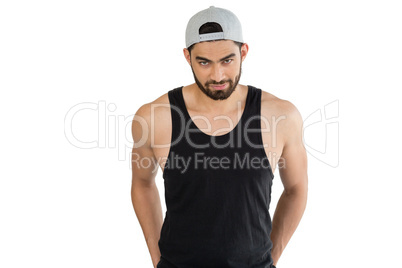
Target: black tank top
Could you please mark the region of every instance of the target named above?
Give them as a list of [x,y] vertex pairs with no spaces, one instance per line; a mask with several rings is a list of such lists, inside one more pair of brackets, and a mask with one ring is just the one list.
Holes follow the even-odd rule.
[[261,90],[248,85],[247,99],[244,110],[237,125],[229,132],[223,135],[214,136],[203,133],[193,122],[186,108],[181,87],[168,92],[171,110],[172,124],[172,140],[163,174],[165,190],[166,213],[159,242],[161,260],[157,267],[241,267],[266,268],[273,267],[271,255],[272,243],[270,239],[271,223],[269,209],[272,181],[274,176],[263,146],[260,121],[261,99]]

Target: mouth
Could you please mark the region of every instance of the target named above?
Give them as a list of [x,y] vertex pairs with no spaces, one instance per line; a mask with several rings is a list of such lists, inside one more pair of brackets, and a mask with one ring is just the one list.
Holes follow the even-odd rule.
[[223,83],[225,84],[212,84],[209,86],[215,90],[223,90],[227,87],[227,83]]

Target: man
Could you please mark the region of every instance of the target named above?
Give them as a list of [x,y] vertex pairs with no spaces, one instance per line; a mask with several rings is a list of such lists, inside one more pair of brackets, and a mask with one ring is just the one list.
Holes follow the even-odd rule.
[[[162,268],[181,267],[274,267],[298,225],[304,212],[307,198],[307,157],[302,141],[302,118],[293,104],[254,87],[239,84],[242,63],[246,58],[249,47],[243,40],[240,22],[232,12],[219,8],[211,7],[194,15],[188,23],[186,31],[186,46],[184,55],[193,72],[195,83],[171,90],[151,103],[143,105],[136,113],[132,126],[134,145],[132,153],[132,198],[134,209],[144,234],[154,267]],[[272,182],[276,166],[278,166],[284,190],[276,208],[272,223],[269,211]],[[164,220],[159,195],[155,182],[156,170],[155,165],[160,166],[163,171],[167,212]]]

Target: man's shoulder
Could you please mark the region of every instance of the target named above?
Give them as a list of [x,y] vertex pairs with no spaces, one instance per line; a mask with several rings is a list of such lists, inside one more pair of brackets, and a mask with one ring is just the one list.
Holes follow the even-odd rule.
[[262,91],[261,102],[261,116],[267,120],[268,122],[275,123],[277,130],[278,131],[286,136],[292,135],[292,133],[297,133],[302,128],[303,122],[302,117],[300,113],[297,108],[291,101],[282,99],[268,92]]
[[165,113],[170,110],[169,100],[167,92],[156,99],[148,103],[143,104],[143,105],[137,110],[136,115],[145,118],[149,118],[152,116],[150,115],[155,115],[159,116],[164,114]]
[[[168,129],[170,122],[170,107],[169,102],[168,93],[166,93],[154,100],[148,103],[143,104],[137,111],[133,117],[132,126],[133,139],[137,141],[142,140],[144,136],[147,136],[147,143],[149,142],[149,138],[152,132],[156,129]],[[159,128],[154,128],[157,126]]]
[[274,115],[278,116],[282,115],[287,116],[296,116],[294,115],[299,113],[296,107],[291,101],[279,98],[271,93],[261,90],[262,91],[261,96],[261,111],[262,115]]

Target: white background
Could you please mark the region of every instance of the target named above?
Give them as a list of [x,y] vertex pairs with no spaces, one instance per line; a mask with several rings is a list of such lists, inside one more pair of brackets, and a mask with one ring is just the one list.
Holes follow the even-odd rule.
[[[326,122],[319,122],[305,130],[306,144],[322,153],[309,149],[309,198],[305,215],[278,264],[278,268],[311,267],[402,267],[400,256],[401,226],[401,161],[400,93],[402,86],[402,11],[399,1],[359,1],[355,0],[321,1],[260,1],[88,1],[43,1],[2,1],[0,5],[0,114],[1,118],[0,147],[1,161],[0,180],[0,267],[152,267],[150,256],[130,199],[131,173],[129,162],[131,141],[130,122],[137,109],[173,88],[193,82],[191,71],[182,54],[185,26],[192,14],[211,5],[228,8],[238,15],[243,25],[244,36],[250,47],[249,55],[243,65],[242,84],[250,84],[296,104],[304,119],[333,101],[340,106],[331,106],[333,117],[326,133]],[[100,109],[76,112],[69,129],[79,141],[98,141],[96,148],[88,149],[75,145],[66,137],[65,120],[72,108],[84,102]],[[275,174],[271,211],[272,215],[282,189],[279,174]],[[163,180],[160,171],[157,180],[164,210]]]

